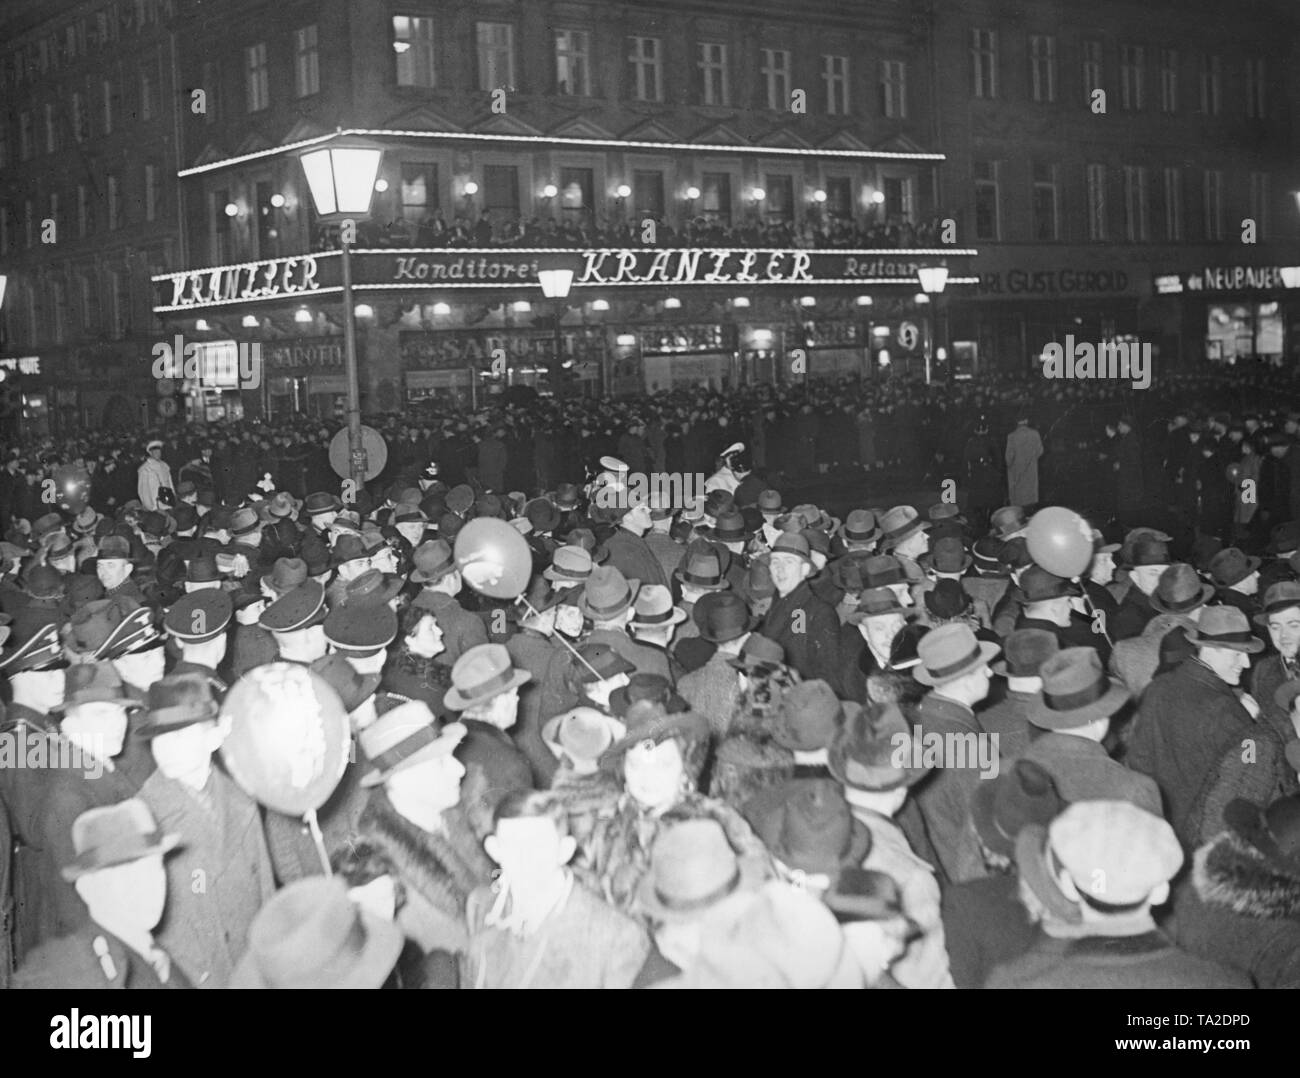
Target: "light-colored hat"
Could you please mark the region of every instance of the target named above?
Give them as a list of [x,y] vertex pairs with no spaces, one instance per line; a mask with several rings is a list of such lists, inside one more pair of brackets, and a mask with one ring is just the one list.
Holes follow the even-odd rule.
[[1048,828],[1050,850],[1081,893],[1092,902],[1112,906],[1125,906],[1141,902],[1158,886],[1171,880],[1183,865],[1184,855],[1170,823],[1126,801],[1079,801],[1067,807]]
[[1002,651],[998,645],[978,640],[969,626],[957,623],[938,626],[922,637],[917,648],[921,663],[912,673],[919,683],[933,687],[945,684],[990,663]]
[[626,724],[595,708],[580,706],[555,716],[546,722],[542,729],[542,740],[557,758],[567,758],[571,762],[574,772],[581,774],[592,774],[599,770],[599,758],[616,742],[626,736]]
[[720,823],[712,819],[687,819],[660,831],[652,848],[649,870],[643,875],[637,897],[642,911],[658,922],[684,922],[699,919],[710,910],[735,895],[754,891],[762,881],[762,862],[753,858],[740,859],[730,844]]
[[448,690],[444,698],[444,705],[453,710],[462,710],[484,703],[496,696],[531,680],[531,673],[515,669],[508,651],[502,644],[482,644],[471,648],[459,657],[451,671],[452,688]]
[[361,746],[371,769],[360,779],[363,787],[377,786],[399,771],[436,757],[452,754],[468,731],[462,723],[452,723],[437,731],[433,714],[423,701],[409,701],[388,711],[358,733]]
[[670,590],[663,585],[647,584],[642,587],[637,598],[631,623],[634,627],[657,628],[665,626],[674,626],[687,620],[687,615],[685,611],[674,605]]

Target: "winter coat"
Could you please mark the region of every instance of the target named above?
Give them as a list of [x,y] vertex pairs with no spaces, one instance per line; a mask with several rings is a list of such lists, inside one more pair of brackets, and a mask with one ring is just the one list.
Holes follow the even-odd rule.
[[[970,802],[980,781],[980,772],[974,765],[963,768],[938,768],[916,787],[915,798],[925,822],[925,827],[939,861],[936,867],[948,882],[953,883],[985,876],[987,872],[975,833],[968,825]],[[918,707],[914,729],[918,735],[949,735],[978,735],[981,731],[973,710],[932,690],[921,701]]]
[[1029,746],[1034,730],[1028,720],[1028,706],[1037,694],[1017,691],[1009,691],[1002,701],[976,714],[978,722],[984,732],[997,736],[999,756],[1004,759],[1014,759],[1020,756]]
[[164,859],[168,880],[167,905],[154,937],[196,987],[225,988],[235,965],[246,949],[248,930],[256,913],[275,891],[272,869],[258,805],[216,767],[202,795],[212,808],[204,807],[197,793],[155,771],[141,788],[140,797],[152,810],[160,831],[183,835],[184,843]]
[[729,663],[730,656],[716,651],[704,666],[683,676],[679,688],[680,693],[690,706],[692,711],[707,719],[714,736],[719,739],[726,736],[737,704],[740,698],[739,678],[736,670]]
[[[785,651],[787,664],[796,669],[804,680],[825,679],[840,698],[845,698],[839,642],[840,624],[834,606],[817,597],[806,579],[786,596],[775,598],[763,624],[762,634],[781,644]],[[803,615],[796,621],[796,614]]]
[[1246,742],[1230,744],[1216,766],[1205,777],[1190,816],[1188,831],[1194,843],[1209,841],[1225,829],[1223,810],[1234,799],[1241,798],[1260,806],[1267,806],[1277,799],[1300,791],[1300,781],[1295,770],[1285,758],[1286,743],[1265,723],[1257,722]]
[[358,822],[357,835],[373,844],[388,857],[407,892],[406,903],[398,915],[398,922],[426,953],[436,947],[450,952],[463,951],[468,943],[466,904],[472,891],[491,882],[493,867],[460,806],[443,813],[444,830],[437,834],[424,831],[397,812],[382,787],[373,790]]
[[1190,878],[1176,892],[1171,930],[1180,945],[1192,953],[1238,969],[1251,976],[1258,988],[1300,988],[1300,875],[1285,872],[1236,834],[1224,831],[1194,853]]
[[1177,651],[1184,659],[1194,652],[1183,630],[1195,626],[1191,620],[1181,615],[1161,613],[1152,619],[1141,634],[1118,641],[1115,645],[1108,664],[1110,672],[1121,679],[1135,699],[1139,700],[1160,669],[1162,648],[1168,650],[1174,641],[1166,643],[1166,637],[1175,632],[1182,636]]
[[171,471],[166,463],[151,457],[143,462],[137,470],[138,480],[137,484],[138,496],[145,510],[154,511],[160,508],[159,493],[164,488],[170,489],[174,492]]
[[92,989],[176,989],[193,987],[174,961],[166,983],[161,982],[153,967],[117,937],[93,924],[88,923],[74,933],[49,941],[27,957],[14,976],[13,987],[19,989],[53,989],[66,991]]
[[1288,663],[1277,653],[1266,655],[1250,672],[1251,694],[1261,708],[1260,720],[1267,723],[1284,743],[1296,736],[1289,714],[1279,707],[1275,700],[1275,693],[1285,681],[1300,679],[1300,665]]
[[642,585],[655,584],[668,587],[668,579],[658,559],[645,540],[624,528],[619,527],[605,542],[604,548],[608,553],[607,565],[618,568],[627,580],[637,579]]
[[1037,942],[1041,933],[1018,898],[1018,877],[1014,873],[995,875],[950,886],[942,893],[942,913],[944,936],[953,982],[957,988],[982,988],[994,969],[1023,955]]
[[1039,765],[1053,777],[1061,797],[1068,804],[1085,800],[1124,800],[1156,815],[1161,815],[1161,799],[1158,787],[1152,779],[1111,759],[1102,745],[1090,739],[1063,732],[1043,732],[1033,739],[1021,757]]
[[1126,757],[1127,766],[1155,778],[1165,801],[1166,816],[1186,848],[1194,848],[1197,843],[1193,813],[1202,785],[1230,748],[1258,735],[1259,728],[1239,700],[1237,692],[1197,658],[1189,658],[1173,671],[1155,679],[1145,693],[1135,719]]
[[435,657],[438,662],[447,666],[453,666],[458,658],[472,647],[488,643],[486,628],[482,620],[465,609],[455,598],[444,593],[425,589],[417,596],[412,605],[433,614],[444,635],[445,650]]
[[1005,459],[1007,466],[1008,494],[1009,504],[1023,507],[1035,505],[1039,501],[1038,480],[1038,463],[1044,452],[1042,440],[1038,432],[1030,426],[1020,426],[1008,436],[1005,451]]

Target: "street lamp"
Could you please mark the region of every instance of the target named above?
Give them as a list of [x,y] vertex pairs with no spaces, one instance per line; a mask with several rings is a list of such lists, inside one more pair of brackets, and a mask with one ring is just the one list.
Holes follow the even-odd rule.
[[[368,217],[383,156],[383,147],[358,140],[339,140],[305,152],[300,157],[318,217],[328,223],[351,221]],[[364,486],[368,464],[362,441],[359,384],[355,336],[355,322],[350,255],[352,228],[341,231],[341,262],[343,293],[349,459],[349,471],[356,493]]]
[[564,301],[569,294],[574,280],[576,262],[574,256],[558,253],[539,258],[537,276],[545,298],[555,300],[554,335],[554,364],[552,369],[553,387],[557,397],[563,396],[564,382],[562,376],[563,363],[562,348],[562,330],[561,323],[565,305]]
[[[930,296],[941,297],[944,292],[949,274],[948,267],[940,265],[917,268],[917,275],[923,294],[928,301]],[[935,354],[934,339],[938,324],[938,314],[935,309],[940,301],[937,297],[932,305],[930,303],[929,330],[925,353],[925,375],[927,385],[931,380],[931,363]]]

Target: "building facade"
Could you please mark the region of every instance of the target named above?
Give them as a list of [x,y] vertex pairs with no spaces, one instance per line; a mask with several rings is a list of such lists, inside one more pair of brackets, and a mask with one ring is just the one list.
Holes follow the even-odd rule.
[[1262,358],[1291,364],[1300,359],[1300,271],[1282,272],[1300,261],[1295,128],[1297,9],[1295,4],[1244,0],[1226,16],[1222,5],[1203,2],[1045,2],[1028,5],[1008,0],[972,0],[940,7],[934,33],[939,81],[936,139],[949,158],[940,176],[942,199],[954,206],[961,243],[979,247],[980,285],[951,301],[952,338],[971,340],[994,368],[1027,370],[1048,341],[1136,338],[1153,344],[1161,362]]

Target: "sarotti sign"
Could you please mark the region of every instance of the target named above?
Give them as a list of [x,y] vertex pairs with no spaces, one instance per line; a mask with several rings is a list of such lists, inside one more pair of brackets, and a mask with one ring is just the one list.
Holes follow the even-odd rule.
[[[975,256],[974,249],[931,249],[907,251],[828,251],[781,249],[674,248],[573,250],[576,287],[714,285],[917,284],[917,270],[939,259]],[[352,279],[356,291],[460,289],[537,288],[540,256],[556,253],[551,249],[386,249],[352,251]],[[321,297],[341,291],[342,279],[339,251],[192,270],[155,276],[155,312],[161,313],[274,300],[301,300],[310,295]],[[974,278],[953,277],[949,284],[974,283]]]

